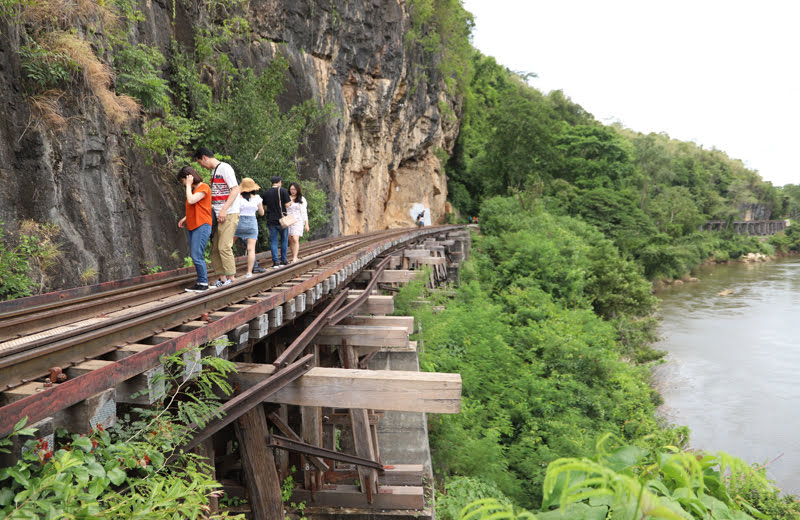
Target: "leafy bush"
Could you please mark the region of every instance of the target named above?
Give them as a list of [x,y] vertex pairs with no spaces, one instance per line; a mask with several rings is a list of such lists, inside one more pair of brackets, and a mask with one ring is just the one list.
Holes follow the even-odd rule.
[[436,491],[436,508],[437,516],[443,520],[458,520],[463,509],[478,500],[492,498],[494,502],[510,506],[510,501],[497,487],[478,478],[468,477],[453,477],[445,480],[442,491]]
[[64,52],[53,51],[43,48],[36,40],[21,47],[19,51],[25,86],[28,93],[35,93],[66,86],[71,79],[71,75],[79,69],[78,64]]
[[159,74],[159,69],[167,60],[155,47],[142,44],[134,45],[121,45],[115,52],[113,58],[115,70],[117,71],[117,85],[120,91],[136,98],[147,109],[159,109],[163,111],[168,111],[170,107],[170,93],[167,82]]
[[5,237],[3,230],[3,224],[0,220],[0,244],[5,245],[0,250],[0,298],[8,300],[21,297],[28,296],[34,292],[42,292],[48,284],[48,273],[62,253],[59,244],[55,242],[55,237],[60,231],[58,227],[52,224],[45,223],[41,224],[30,220],[25,220],[20,225],[19,235],[12,240]]
[[611,436],[604,436],[598,443],[598,453],[592,458],[563,458],[550,463],[544,483],[544,498],[540,513],[520,512],[516,514],[502,497],[498,500],[482,499],[462,509],[460,520],[528,518],[534,520],[552,520],[568,518],[574,520],[654,518],[669,520],[699,519],[706,520],[791,519],[800,516],[800,504],[788,498],[780,499],[777,490],[764,478],[763,469],[754,469],[741,460],[723,453],[713,454],[684,452],[672,447],[649,450],[623,444],[609,450],[604,446]]
[[[117,427],[106,429],[99,425],[87,436],[60,431],[54,447],[42,439],[28,441],[22,459],[10,467],[0,469],[0,512],[7,518],[207,518],[208,495],[220,486],[209,477],[210,470],[201,457],[191,453],[177,453],[176,449],[191,437],[190,424],[194,423],[201,427],[211,418],[219,415],[219,399],[216,392],[232,393],[225,376],[235,367],[231,362],[217,358],[202,358],[203,370],[192,382],[178,384],[179,376],[167,378],[168,397],[164,406],[138,410],[135,418],[119,418]],[[185,366],[181,351],[162,360],[168,371],[180,372]],[[32,435],[32,431],[22,429],[24,419],[15,430],[17,434]]]

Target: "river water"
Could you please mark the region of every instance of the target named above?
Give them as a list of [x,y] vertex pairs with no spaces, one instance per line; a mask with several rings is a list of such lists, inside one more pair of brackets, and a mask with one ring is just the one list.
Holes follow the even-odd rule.
[[[768,463],[767,474],[785,493],[800,494],[800,257],[768,263],[720,265],[701,269],[696,275],[701,281],[668,288],[659,293],[662,341],[656,347],[668,352],[665,363],[654,368],[654,380],[665,401],[658,411],[673,424],[687,425],[691,428],[690,447],[710,451],[724,451],[753,463]],[[718,293],[731,289],[734,293],[724,297]]]

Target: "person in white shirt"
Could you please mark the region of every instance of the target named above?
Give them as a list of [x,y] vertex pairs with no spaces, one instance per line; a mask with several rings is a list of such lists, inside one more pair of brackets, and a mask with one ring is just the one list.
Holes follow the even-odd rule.
[[295,223],[289,226],[289,247],[292,254],[292,262],[298,261],[299,244],[299,240],[302,236],[304,231],[309,232],[307,208],[307,200],[303,197],[299,184],[295,182],[290,185],[289,192],[291,203],[287,208],[287,214],[295,217]]
[[247,243],[247,271],[246,278],[252,277],[253,269],[255,262],[255,251],[258,234],[258,224],[256,218],[256,212],[260,216],[264,216],[263,199],[256,192],[262,188],[251,178],[244,178],[239,186],[240,192],[239,208],[240,214],[238,225],[234,235]]
[[219,287],[232,283],[236,275],[235,260],[232,248],[235,232],[237,228],[239,219],[239,186],[233,169],[230,164],[219,161],[208,148],[201,147],[194,153],[194,159],[202,166],[212,171],[211,184],[212,219],[214,228],[211,249],[211,258],[212,266],[220,279],[213,285]]

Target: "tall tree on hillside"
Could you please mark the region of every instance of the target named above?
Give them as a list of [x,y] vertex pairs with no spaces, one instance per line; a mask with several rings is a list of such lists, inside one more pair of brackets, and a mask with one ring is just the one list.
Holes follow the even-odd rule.
[[683,186],[668,186],[663,189],[651,200],[647,211],[660,232],[666,233],[674,237],[678,237],[693,232],[706,219],[698,209],[689,190]]
[[661,182],[668,179],[671,174],[669,169],[670,157],[666,148],[660,140],[658,135],[654,133],[646,135],[639,135],[633,138],[633,143],[636,162],[640,169],[642,176],[642,180],[640,204],[640,209],[644,210],[647,199],[648,191],[650,184]]
[[491,115],[492,134],[486,145],[485,154],[477,165],[481,175],[488,180],[489,193],[494,194],[505,194],[514,189],[519,190],[532,185],[541,184],[551,178],[551,170],[555,162],[555,153],[553,142],[557,127],[552,115],[552,110],[539,92],[520,84]]
[[571,126],[562,122],[562,130],[554,142],[561,156],[561,162],[553,175],[583,188],[593,188],[598,187],[617,188],[630,181],[633,171],[633,151],[630,143],[616,132],[613,128],[600,125],[579,125]]

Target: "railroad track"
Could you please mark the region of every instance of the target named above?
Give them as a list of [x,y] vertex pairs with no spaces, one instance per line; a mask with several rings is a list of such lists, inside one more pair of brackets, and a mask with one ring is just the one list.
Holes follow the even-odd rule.
[[[414,230],[389,230],[306,243],[301,250],[303,260],[279,270],[272,270],[205,293],[185,293],[182,289],[194,276],[194,268],[136,278],[132,281],[114,282],[13,301],[0,304],[0,347],[0,396],[52,374],[91,365],[92,360],[110,358],[117,361],[100,361],[90,378],[86,372],[63,383],[36,390],[36,394],[0,401],[6,404],[0,408],[0,434],[9,431],[20,417],[28,415],[32,423],[158,365],[159,357],[190,345],[200,345],[306,293],[324,301],[320,286],[329,281],[330,291],[352,279],[365,265],[396,244],[450,229],[443,226]],[[114,352],[149,339],[152,346],[121,359],[113,356]],[[212,323],[198,321],[201,316],[232,307],[244,307]]]
[[[0,356],[3,356],[4,344],[7,348],[14,339],[27,337],[39,332],[135,306],[145,302],[150,302],[182,292],[184,287],[196,278],[194,266],[175,270],[83,287],[4,302],[0,302]],[[340,244],[354,241],[354,237],[336,237],[301,244],[300,254],[304,257],[311,256]],[[273,266],[268,252],[258,254],[258,260],[262,266]],[[237,271],[241,272],[246,265],[247,257],[238,257],[236,261]],[[214,275],[211,269],[209,279]]]

